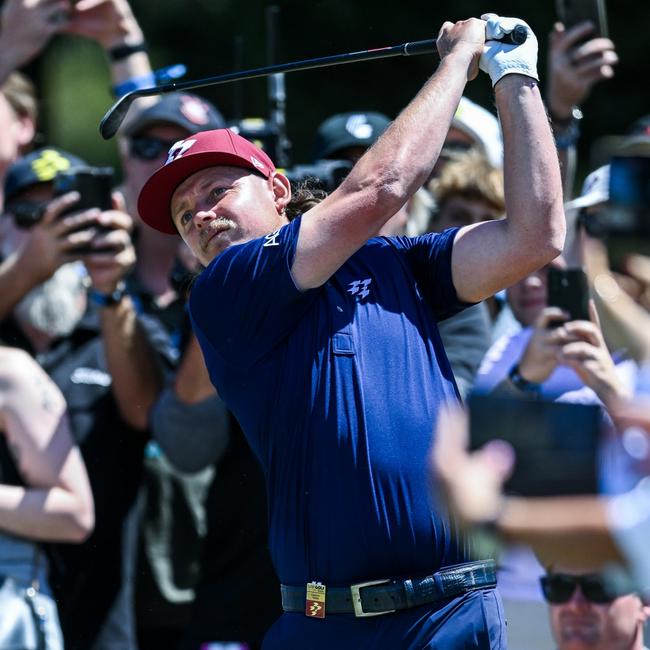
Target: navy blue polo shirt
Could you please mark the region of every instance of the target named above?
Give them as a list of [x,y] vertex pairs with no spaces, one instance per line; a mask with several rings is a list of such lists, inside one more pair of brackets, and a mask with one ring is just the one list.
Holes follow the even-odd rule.
[[453,538],[455,527],[432,497],[427,459],[436,417],[442,402],[458,400],[453,376],[435,323],[467,306],[459,301],[452,282],[451,255],[456,229],[414,238],[374,238],[361,248],[322,287],[302,292],[297,289],[290,274],[300,227],[300,217],[271,235],[228,248],[207,267],[193,286],[189,311],[214,385],[240,423],[264,469],[269,497],[271,553],[281,582],[294,586],[317,580],[328,586],[341,586],[372,579],[422,574],[469,559]]

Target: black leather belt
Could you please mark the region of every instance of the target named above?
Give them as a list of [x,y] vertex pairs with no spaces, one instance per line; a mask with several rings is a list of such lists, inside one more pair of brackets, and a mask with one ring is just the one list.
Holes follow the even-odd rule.
[[[418,578],[394,580],[390,579],[378,580],[355,584],[348,587],[326,587],[325,614],[353,614],[357,617],[374,616],[410,608],[453,597],[469,591],[496,586],[496,570],[494,560],[484,560],[445,567],[434,574]],[[305,612],[306,602],[306,587],[298,587],[281,585],[282,605],[285,612]]]

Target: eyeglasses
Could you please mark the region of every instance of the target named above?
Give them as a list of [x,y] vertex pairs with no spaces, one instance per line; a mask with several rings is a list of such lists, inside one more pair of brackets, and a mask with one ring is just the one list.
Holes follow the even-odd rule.
[[602,577],[596,574],[573,575],[567,574],[555,573],[540,577],[542,589],[545,599],[552,604],[562,604],[568,602],[574,594],[576,586],[579,586],[584,597],[589,601],[596,604],[606,604],[610,603],[621,594],[617,594],[606,582]]
[[5,206],[5,213],[13,217],[16,226],[22,229],[29,229],[41,220],[45,213],[48,204],[43,202],[23,201],[16,201]]
[[160,157],[163,153],[167,153],[177,140],[169,141],[154,137],[142,136],[137,136],[130,139],[130,155],[138,159],[148,161],[153,161]]

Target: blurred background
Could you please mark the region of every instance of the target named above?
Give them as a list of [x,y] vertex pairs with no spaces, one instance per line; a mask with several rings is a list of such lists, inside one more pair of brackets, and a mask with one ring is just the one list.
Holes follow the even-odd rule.
[[[186,80],[225,73],[241,67],[252,68],[268,64],[267,6],[277,6],[278,25],[276,63],[397,44],[402,42],[435,37],[443,20],[456,20],[488,11],[525,18],[537,35],[540,43],[540,74],[544,83],[548,34],[556,18],[555,0],[507,1],[482,1],[394,2],[362,0],[313,0],[309,2],[252,0],[132,0],[133,9],[146,35],[153,67],[158,68],[180,62],[187,66]],[[320,121],[333,113],[350,110],[378,110],[392,117],[409,101],[438,63],[433,55],[383,60],[288,74],[286,78],[287,104],[287,133],[292,144],[290,163],[308,162],[313,134]],[[102,142],[96,127],[112,100],[105,56],[94,43],[68,36],[55,39],[43,55],[26,69],[40,88],[43,110],[42,128],[45,142],[78,152],[94,164],[117,163],[115,141]],[[646,2],[619,0],[608,4],[609,31],[620,58],[614,79],[596,86],[584,107],[577,182],[581,182],[588,169],[598,163],[598,137],[622,133],[633,120],[648,112],[650,5]],[[268,116],[267,81],[260,79],[209,88],[198,91],[217,105],[227,119]],[[467,88],[466,95],[485,106],[493,105],[488,77],[483,74]]]

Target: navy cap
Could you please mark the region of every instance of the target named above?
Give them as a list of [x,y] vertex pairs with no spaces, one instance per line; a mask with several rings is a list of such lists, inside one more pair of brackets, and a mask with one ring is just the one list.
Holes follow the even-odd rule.
[[4,184],[5,202],[29,188],[35,185],[52,181],[60,172],[66,171],[73,167],[84,167],[88,164],[80,158],[63,150],[52,147],[45,147],[31,152],[13,163],[8,169]]
[[133,118],[133,120],[125,126],[124,133],[128,136],[136,135],[146,128],[155,124],[172,124],[185,129],[191,134],[202,131],[219,129],[225,127],[225,122],[222,116],[215,106],[208,101],[196,95],[188,93],[172,93],[163,96],[159,102],[143,110]]
[[313,161],[334,157],[333,154],[342,149],[355,146],[368,147],[372,145],[389,125],[391,120],[386,116],[377,112],[350,112],[334,115],[323,122],[318,128],[313,149]]

